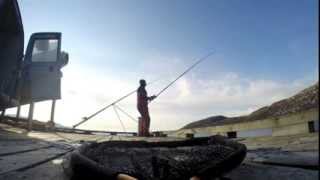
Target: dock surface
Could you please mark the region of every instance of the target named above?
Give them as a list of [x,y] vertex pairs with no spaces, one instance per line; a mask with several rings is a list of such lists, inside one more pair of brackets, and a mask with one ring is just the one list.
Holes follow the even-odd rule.
[[[148,138],[111,135],[97,135],[70,133],[33,131],[29,132],[21,128],[18,128],[8,124],[0,123],[0,179],[17,180],[21,179],[26,180],[36,179],[43,180],[66,180],[68,179],[63,170],[62,164],[64,156],[79,146],[84,142],[99,142],[115,140],[128,141],[140,140],[155,141],[168,141],[181,140],[181,138],[165,137],[154,137]],[[316,133],[290,137],[237,139],[248,146],[248,154],[243,164],[224,177],[231,180],[245,179],[249,180],[258,179],[264,180],[275,179],[287,180],[318,179],[319,161],[319,149],[318,151],[319,139]]]

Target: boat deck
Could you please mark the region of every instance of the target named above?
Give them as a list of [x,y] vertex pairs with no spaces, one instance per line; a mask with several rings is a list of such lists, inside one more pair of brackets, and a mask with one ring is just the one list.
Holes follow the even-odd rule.
[[[0,123],[0,179],[17,180],[21,179],[26,180],[36,179],[47,180],[54,180],[58,179],[65,180],[69,178],[64,174],[62,164],[64,156],[82,144],[82,142],[95,141],[100,142],[114,140],[131,141],[136,140],[159,141],[167,141],[180,140],[182,139],[167,137],[153,137],[149,138],[107,135],[97,135],[70,133],[33,131],[29,132],[23,129],[15,127],[11,125]],[[318,179],[319,162],[318,153],[319,155],[318,146],[319,144],[318,133],[291,137],[265,138],[238,139],[242,142],[246,144],[249,150],[246,159],[243,164],[233,171],[225,176],[225,178],[234,180],[243,179],[251,180],[256,179],[266,180],[273,179],[289,180],[308,179]]]

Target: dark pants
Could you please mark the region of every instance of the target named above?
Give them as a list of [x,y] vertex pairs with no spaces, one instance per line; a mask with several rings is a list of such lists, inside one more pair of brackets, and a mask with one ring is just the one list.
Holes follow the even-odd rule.
[[142,136],[149,136],[150,120],[150,118],[149,114],[148,107],[144,106],[138,106],[138,110],[140,114],[142,119],[141,126],[141,132],[139,132],[139,135]]

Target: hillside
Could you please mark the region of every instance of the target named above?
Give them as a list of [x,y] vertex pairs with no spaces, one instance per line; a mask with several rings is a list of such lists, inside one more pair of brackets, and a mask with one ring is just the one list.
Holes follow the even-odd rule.
[[278,101],[268,106],[263,107],[255,111],[248,115],[244,116],[235,117],[215,116],[210,117],[197,121],[191,123],[186,125],[182,129],[205,127],[218,125],[239,122],[251,121],[268,118],[269,117],[275,117],[303,111],[310,109],[319,107],[319,82],[301,91],[295,95],[289,98]]

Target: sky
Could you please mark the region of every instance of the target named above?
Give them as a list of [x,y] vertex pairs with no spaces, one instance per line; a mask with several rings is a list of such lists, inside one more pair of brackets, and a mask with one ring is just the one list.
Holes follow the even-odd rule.
[[[26,43],[33,32],[62,32],[62,49],[69,53],[69,64],[63,68],[62,89],[62,99],[57,101],[55,117],[55,122],[67,126],[71,126],[80,121],[82,117],[88,116],[97,110],[133,90],[137,88],[139,79],[145,78],[148,82],[158,80],[147,88],[149,96],[157,93],[199,58],[210,52],[215,53],[199,65],[169,88],[149,106],[151,117],[151,130],[172,130],[180,128],[188,123],[210,116],[218,115],[233,116],[244,115],[278,100],[289,97],[310,85],[318,81],[318,57],[319,53],[318,36],[318,0],[270,0],[266,1],[246,0],[208,0],[198,1],[184,0],[140,1],[124,0],[94,0],[62,1],[18,0],[23,20]],[[78,127],[84,129],[109,130],[124,131],[113,109],[111,108]],[[43,121],[48,121],[50,117],[50,101],[35,104],[34,118]],[[136,94],[117,104],[135,118],[139,117],[136,107]],[[125,131],[137,131],[137,124],[120,112],[121,120],[125,123]],[[23,106],[21,116],[27,116],[28,106]],[[13,108],[6,112],[13,114],[17,111]]]

